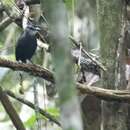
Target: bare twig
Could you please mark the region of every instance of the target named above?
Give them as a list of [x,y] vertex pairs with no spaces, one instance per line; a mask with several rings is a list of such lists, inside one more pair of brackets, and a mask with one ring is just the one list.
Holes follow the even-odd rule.
[[[36,4],[40,4],[40,0],[25,0],[26,4],[29,5]],[[64,0],[63,1],[64,3]]]
[[28,5],[36,4],[40,4],[40,0],[25,0],[25,3]]
[[[6,93],[7,94],[11,97],[15,99],[28,106],[33,109],[35,109],[35,108],[34,104],[16,95],[12,92],[8,90],[9,91],[5,91]],[[40,115],[41,114],[51,121],[55,123],[59,126],[61,126],[61,123],[60,125],[59,120],[58,122],[56,118],[55,120],[55,117],[51,115],[42,109],[38,107],[39,111]]]
[[12,23],[12,19],[9,17],[7,17],[3,20],[2,21],[0,24],[0,31],[4,30],[8,25]]
[[[83,49],[81,49],[84,54],[89,58],[96,64],[104,71],[106,71],[106,67],[100,62],[98,61],[89,54],[86,50],[82,48]],[[69,36],[69,39],[73,42],[76,47],[79,47],[79,43],[71,36]]]
[[12,105],[6,94],[2,89],[0,86],[0,100],[7,113],[12,121],[17,130],[25,130],[25,128],[23,124],[16,111]]

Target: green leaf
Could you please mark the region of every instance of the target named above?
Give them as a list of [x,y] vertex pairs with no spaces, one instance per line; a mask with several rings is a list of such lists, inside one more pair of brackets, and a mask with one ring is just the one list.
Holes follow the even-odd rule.
[[[0,49],[2,49],[3,47],[3,45],[1,41],[0,42]],[[1,51],[2,50],[0,50],[0,51]]]
[[66,5],[68,9],[72,9],[72,5],[75,0],[64,0]]
[[60,115],[59,109],[55,107],[51,108],[49,108],[48,107],[47,112],[56,117],[59,117]]
[[4,0],[1,2],[5,5],[10,5],[10,6],[14,4],[15,6],[15,4],[14,0]]
[[36,120],[36,116],[34,115],[33,115],[25,122],[24,123],[25,126],[30,128],[30,127],[34,126]]

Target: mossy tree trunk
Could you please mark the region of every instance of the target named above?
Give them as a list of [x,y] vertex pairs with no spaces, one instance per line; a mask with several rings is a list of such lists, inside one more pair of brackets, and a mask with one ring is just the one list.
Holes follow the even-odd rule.
[[[102,73],[102,86],[104,86],[104,88],[111,89],[116,89],[116,83],[117,78],[116,77],[118,76],[116,72],[117,55],[117,51],[119,42],[119,36],[120,38],[122,20],[123,10],[123,5],[122,0],[97,0],[97,12],[98,20],[100,35],[100,39],[101,55],[103,64],[107,67],[107,71]],[[121,106],[124,104],[122,104],[113,102],[109,103],[104,101],[103,103],[102,101],[102,128],[105,130],[125,130],[127,129],[126,124],[126,107]],[[117,86],[117,88],[120,88],[121,90],[121,86]]]

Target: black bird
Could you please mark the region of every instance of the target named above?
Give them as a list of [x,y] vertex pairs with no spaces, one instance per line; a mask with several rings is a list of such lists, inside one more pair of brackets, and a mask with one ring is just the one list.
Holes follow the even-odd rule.
[[21,35],[18,40],[16,46],[15,54],[17,62],[18,61],[23,61],[21,62],[26,63],[27,60],[31,60],[32,57],[35,52],[35,51],[37,47],[37,42],[36,35],[39,30],[39,28],[32,25],[27,25],[27,27]]

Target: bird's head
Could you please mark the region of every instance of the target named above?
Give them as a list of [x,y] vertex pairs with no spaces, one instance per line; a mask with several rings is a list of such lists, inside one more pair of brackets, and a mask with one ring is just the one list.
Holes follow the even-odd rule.
[[27,30],[29,30],[33,35],[37,35],[38,33],[41,29],[38,25],[35,25],[31,23],[30,22],[27,26]]

